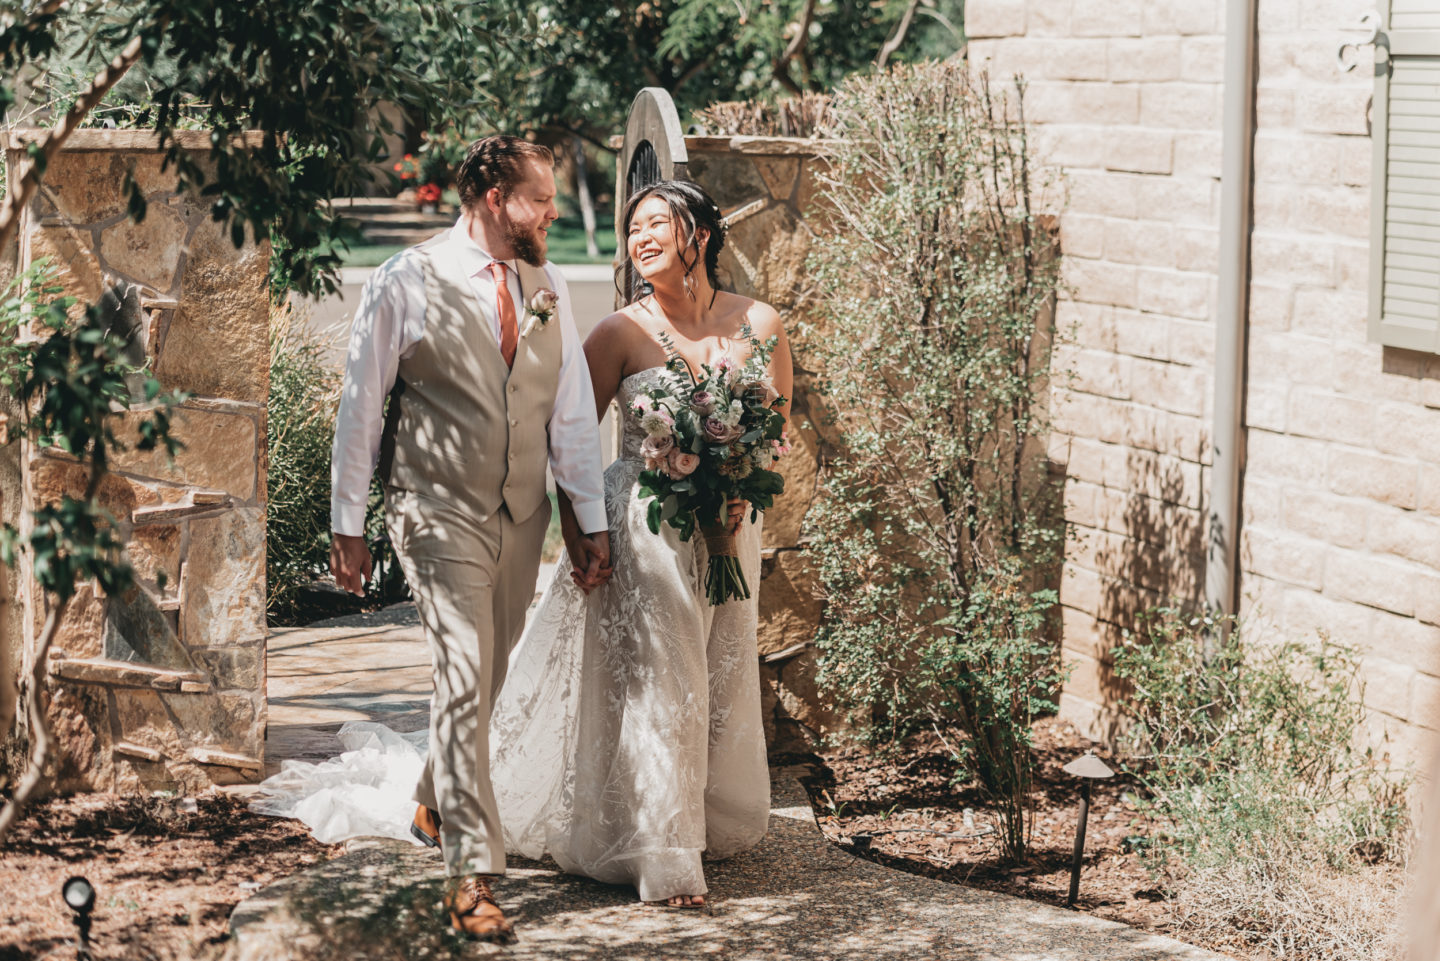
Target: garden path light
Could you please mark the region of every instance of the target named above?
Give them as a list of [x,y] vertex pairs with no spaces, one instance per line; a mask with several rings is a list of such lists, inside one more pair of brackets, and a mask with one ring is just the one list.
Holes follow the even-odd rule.
[[1090,750],[1062,768],[1064,772],[1081,779],[1081,797],[1067,903],[1072,907],[1077,899],[1089,808],[1091,780],[1113,777],[1114,772]]
[[89,960],[89,937],[91,921],[90,915],[95,903],[96,893],[93,887],[87,879],[81,876],[72,876],[62,884],[62,895],[66,904],[73,912],[73,919],[78,931],[78,957]]

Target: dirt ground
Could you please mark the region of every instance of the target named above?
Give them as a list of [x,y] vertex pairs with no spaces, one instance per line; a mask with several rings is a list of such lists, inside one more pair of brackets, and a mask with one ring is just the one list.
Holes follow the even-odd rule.
[[240,800],[219,792],[191,798],[94,795],[54,798],[32,807],[6,842],[0,866],[0,960],[74,957],[75,928],[61,898],[62,883],[74,874],[87,878],[97,891],[91,935],[93,958],[132,961],[175,961],[218,956],[228,918],[235,905],[269,883],[341,852],[341,845],[326,846],[314,841],[299,822],[251,814]]
[[[342,852],[342,846],[318,844],[300,822],[253,815],[240,799],[218,792],[194,798],[93,795],[51,799],[34,807],[17,826],[0,859],[0,960],[74,957],[74,926],[59,894],[69,876],[84,875],[97,889],[92,955],[99,961],[209,961],[221,953],[228,916],[238,903],[267,884]],[[996,834],[983,832],[992,818],[974,790],[953,788],[954,765],[939,739],[920,738],[888,758],[850,750],[789,759],[807,761],[815,775],[807,781],[821,829],[839,847],[896,869],[1063,906],[1067,895],[1078,805],[1077,784],[1060,767],[1093,746],[1062,721],[1044,720],[1035,727],[1039,762],[1030,860],[1016,867],[1002,864]],[[1135,849],[1146,827],[1128,796],[1134,786],[1119,776],[1094,783],[1078,908],[1093,915],[1192,941],[1176,931],[1174,906]],[[1227,940],[1205,946],[1245,961],[1268,961],[1270,955]]]
[[[998,836],[993,832],[972,838],[944,836],[981,834],[993,821],[976,791],[952,788],[955,766],[944,746],[933,736],[917,738],[894,757],[876,757],[854,750],[825,752],[816,778],[808,785],[817,817],[826,836],[841,847],[884,865],[934,878],[1063,906],[1068,893],[1079,802],[1078,782],[1060,768],[1096,745],[1059,720],[1043,720],[1034,727],[1038,761],[1030,859],[1023,865],[1007,866],[1000,860]],[[1143,842],[1143,822],[1126,796],[1135,788],[1124,776],[1093,782],[1077,909],[1097,916],[1174,937],[1170,904],[1133,845]],[[1236,954],[1232,948],[1228,953],[1248,961],[1260,961],[1265,955]],[[1101,754],[1112,769],[1120,764]]]

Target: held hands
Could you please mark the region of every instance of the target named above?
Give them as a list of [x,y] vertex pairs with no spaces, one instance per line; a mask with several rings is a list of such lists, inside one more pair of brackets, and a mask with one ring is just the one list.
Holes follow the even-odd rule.
[[330,553],[330,568],[337,586],[351,594],[364,595],[366,585],[371,580],[372,559],[366,542],[362,536],[342,535],[337,533],[333,535]]
[[586,594],[603,585],[613,573],[610,558],[610,548],[608,530],[585,535],[580,529],[570,501],[563,491],[558,492],[560,522],[562,538],[572,565],[571,577],[573,582]]
[[596,588],[605,584],[614,571],[610,561],[610,548],[608,530],[586,535],[576,531],[574,538],[566,537],[567,550],[572,562],[571,580],[587,595]]

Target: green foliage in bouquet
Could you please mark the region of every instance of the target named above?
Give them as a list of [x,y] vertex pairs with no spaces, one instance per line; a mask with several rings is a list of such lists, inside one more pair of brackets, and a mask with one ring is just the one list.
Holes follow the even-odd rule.
[[688,541],[699,528],[704,535],[711,555],[707,571],[707,594],[712,604],[750,596],[731,538],[724,529],[727,501],[736,497],[750,504],[753,521],[757,511],[768,509],[784,488],[784,477],[769,468],[785,450],[784,418],[777,409],[787,401],[775,391],[768,374],[768,362],[779,341],[775,336],[760,344],[745,326],[740,337],[749,340],[753,351],[743,366],[724,359],[713,365],[702,365],[698,376],[663,337],[668,354],[665,383],[638,396],[631,411],[648,435],[640,448],[647,467],[638,478],[640,497],[650,499],[646,521],[652,533],[658,534],[663,523],[676,528],[682,541]]
[[918,730],[936,730],[951,743],[964,777],[985,790],[999,812],[1005,853],[1017,859],[1024,854],[1032,766],[1030,724],[1050,710],[1062,678],[1054,620],[1064,522],[1045,454],[1053,297],[1059,280],[1056,237],[1036,213],[1042,184],[1030,164],[1021,87],[1000,95],[959,62],[910,65],[848,82],[836,93],[834,143],[813,218],[830,226],[806,264],[816,298],[805,358],[820,371],[819,391],[836,415],[837,450],[823,462],[821,497],[807,516],[807,550],[818,571],[827,612],[817,638],[822,689],[848,714],[856,731],[873,742],[898,739]]

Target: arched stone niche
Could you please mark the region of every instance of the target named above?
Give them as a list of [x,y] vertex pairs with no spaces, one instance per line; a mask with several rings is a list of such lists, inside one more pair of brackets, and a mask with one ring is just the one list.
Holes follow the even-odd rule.
[[[50,719],[58,738],[56,790],[185,791],[258,778],[262,769],[265,720],[265,416],[268,391],[268,239],[234,248],[225,225],[211,220],[207,204],[180,193],[151,132],[81,130],[49,165],[41,192],[23,215],[19,242],[4,266],[22,271],[44,256],[56,267],[58,284],[83,304],[96,301],[109,276],[141,288],[133,319],[138,342],[165,389],[182,389],[193,395],[176,413],[173,430],[185,446],[171,463],[161,454],[130,451],[114,456],[99,497],[118,521],[138,583],[122,597],[106,598],[85,584],[70,605],[46,667]],[[20,524],[31,509],[85,487],[86,468],[71,458],[24,443],[7,448],[7,473],[18,469],[19,497],[4,497],[5,520]],[[13,615],[1,622],[15,669],[28,670],[49,603],[24,569],[12,585]],[[129,220],[123,185],[128,172],[150,200],[147,217],[138,224]],[[5,145],[12,178],[31,133],[18,130]],[[202,161],[208,150],[208,133],[185,131],[175,137]]]

